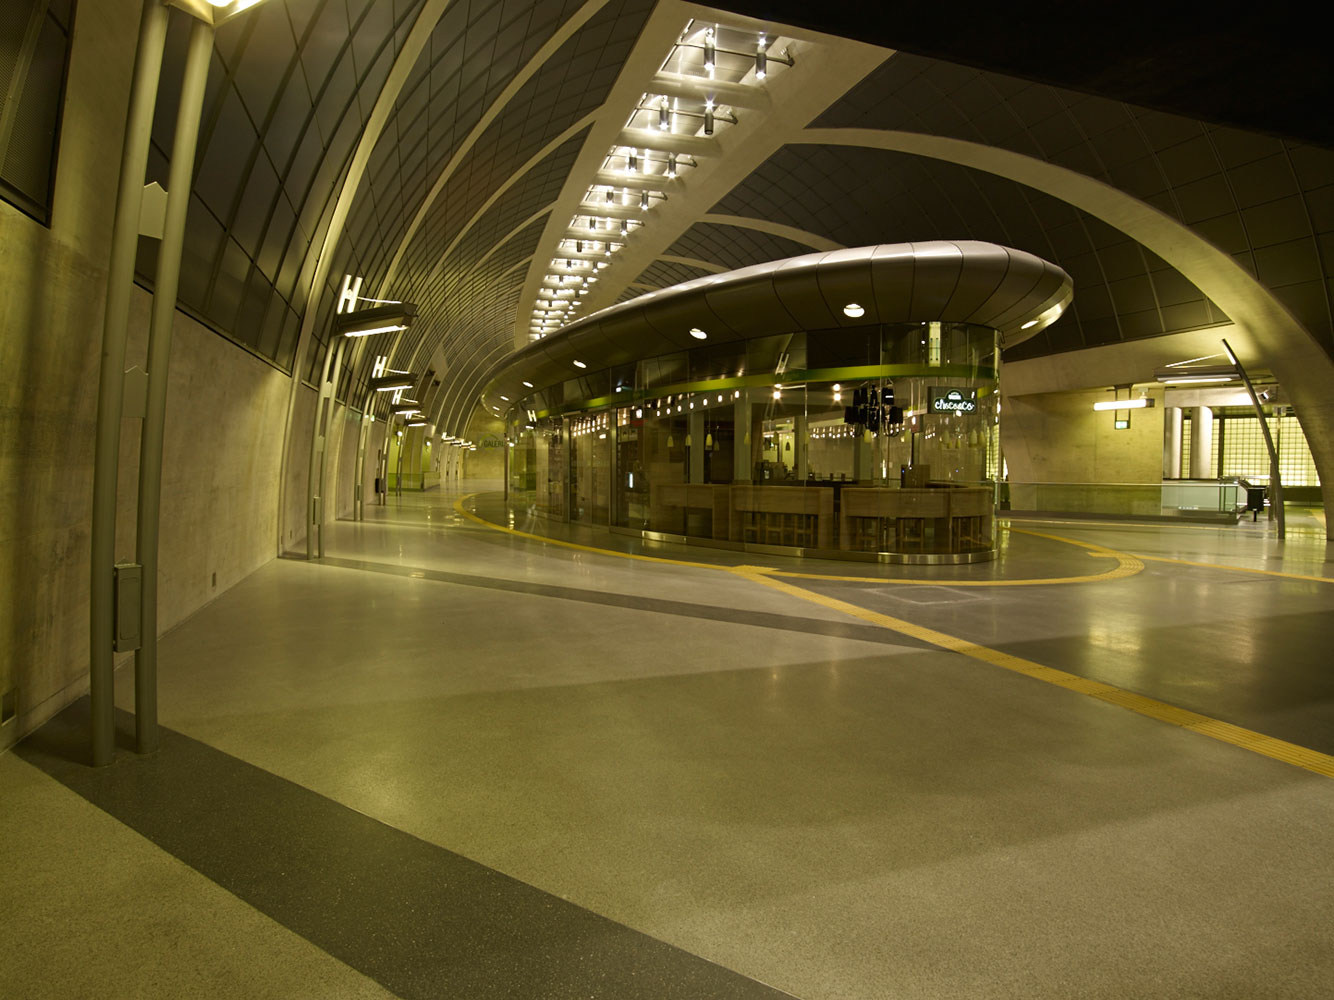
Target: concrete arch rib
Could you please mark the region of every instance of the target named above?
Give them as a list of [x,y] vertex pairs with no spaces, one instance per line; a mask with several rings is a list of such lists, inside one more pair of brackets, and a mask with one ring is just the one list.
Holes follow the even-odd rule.
[[[995,174],[1042,191],[1075,206],[1126,234],[1172,265],[1227,313],[1239,330],[1236,347],[1244,363],[1260,362],[1276,374],[1295,406],[1325,491],[1334,483],[1334,362],[1309,332],[1267,289],[1221,250],[1176,220],[1125,192],[1072,170],[1004,149],[946,137],[890,130],[811,128],[799,132],[788,141],[794,144],[853,146],[901,152],[949,162]],[[1327,538],[1334,539],[1334,518],[1326,524]]]
[[427,0],[395,58],[360,137],[348,168],[342,179],[331,220],[322,241],[309,247],[302,265],[300,281],[311,290],[301,322],[295,354],[285,422],[282,454],[284,467],[279,483],[277,552],[283,552],[289,482],[294,414],[314,325],[319,314],[318,295],[326,280],[333,253],[341,237],[353,202],[359,190],[372,153],[382,134],[402,90],[441,17],[453,0]]
[[696,258],[663,254],[659,254],[655,259],[687,266],[714,274],[726,273],[730,269],[724,265]]
[[799,228],[768,220],[725,214],[705,214],[696,219],[697,223],[706,223],[731,226],[749,229],[784,238],[819,251],[828,251],[844,249],[844,245],[823,236]]

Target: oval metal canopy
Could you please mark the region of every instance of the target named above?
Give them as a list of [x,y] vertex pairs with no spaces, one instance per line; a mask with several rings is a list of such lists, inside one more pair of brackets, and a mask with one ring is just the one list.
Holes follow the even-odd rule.
[[698,346],[802,331],[930,321],[968,323],[998,329],[1003,347],[1014,346],[1056,321],[1073,298],[1073,281],[1062,269],[1028,252],[979,241],[933,241],[861,247],[803,255],[703,277],[646,294],[597,312],[521,349],[492,370],[482,397],[486,408],[499,407],[501,393],[513,399],[526,395],[524,381],[542,387],[571,377],[580,370],[595,370]]

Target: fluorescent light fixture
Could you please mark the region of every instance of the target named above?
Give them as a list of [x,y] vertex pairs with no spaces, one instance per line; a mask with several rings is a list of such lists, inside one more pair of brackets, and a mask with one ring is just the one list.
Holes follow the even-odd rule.
[[1096,411],[1108,411],[1125,410],[1152,407],[1153,401],[1144,396],[1132,399],[1105,401],[1096,402],[1092,408]]
[[848,317],[857,318],[863,316],[865,312],[864,307],[855,302],[851,302],[843,307],[843,311]]
[[509,402],[509,397],[500,394],[499,398],[504,401]]
[[1190,367],[1180,366],[1169,366],[1155,370],[1154,376],[1157,381],[1164,384],[1201,384],[1230,382],[1240,378],[1234,365],[1195,365]]
[[352,330],[343,332],[345,337],[352,338],[369,336],[381,333],[401,331],[408,328],[404,325],[385,325],[364,329]]
[[392,374],[371,378],[368,383],[369,388],[376,392],[384,392],[411,389],[414,383],[414,378],[401,374]]
[[587,364],[580,360],[573,360],[573,365],[578,368],[583,369],[587,368]]
[[347,337],[362,337],[380,333],[401,331],[410,327],[415,320],[418,311],[416,305],[409,303],[398,303],[342,313],[335,316],[333,320],[333,329],[335,334],[341,334]]
[[198,19],[216,27],[228,21],[263,1],[261,0],[167,0],[168,4],[183,9]]
[[694,339],[701,340],[707,339],[707,333],[698,327],[692,327],[689,331],[690,334]]
[[529,388],[533,388],[533,383],[523,380],[522,385]]

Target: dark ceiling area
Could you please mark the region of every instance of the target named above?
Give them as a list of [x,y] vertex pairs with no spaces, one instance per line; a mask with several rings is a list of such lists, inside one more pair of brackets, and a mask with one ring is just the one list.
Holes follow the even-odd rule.
[[1167,3],[1153,4],[812,4],[803,0],[723,0],[720,7],[755,17],[778,21],[1217,123],[1249,129],[1334,148],[1334,82],[1327,35],[1311,21],[1315,5]]

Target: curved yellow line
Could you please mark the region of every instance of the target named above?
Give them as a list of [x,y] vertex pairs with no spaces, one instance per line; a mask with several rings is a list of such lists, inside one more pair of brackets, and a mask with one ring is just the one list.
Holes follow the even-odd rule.
[[733,572],[742,578],[935,646],[1030,678],[1121,707],[1156,720],[1329,777],[1334,777],[1334,757],[1096,680],[1044,665],[998,650],[774,579],[772,574],[753,567],[734,567]]
[[1091,555],[1117,559],[1117,567],[1098,574],[1057,578],[975,581],[935,580],[831,575],[785,570],[774,567],[748,566],[730,566],[630,553],[567,541],[495,524],[464,508],[463,504],[480,494],[473,493],[459,498],[454,505],[455,512],[473,522],[493,530],[569,549],[642,561],[730,572],[741,570],[783,577],[883,585],[912,585],[954,587],[986,587],[1051,585],[1098,582],[1129,577],[1143,570],[1143,563],[1134,556],[1091,543],[1019,529],[1010,530],[1067,543],[1089,550]]

